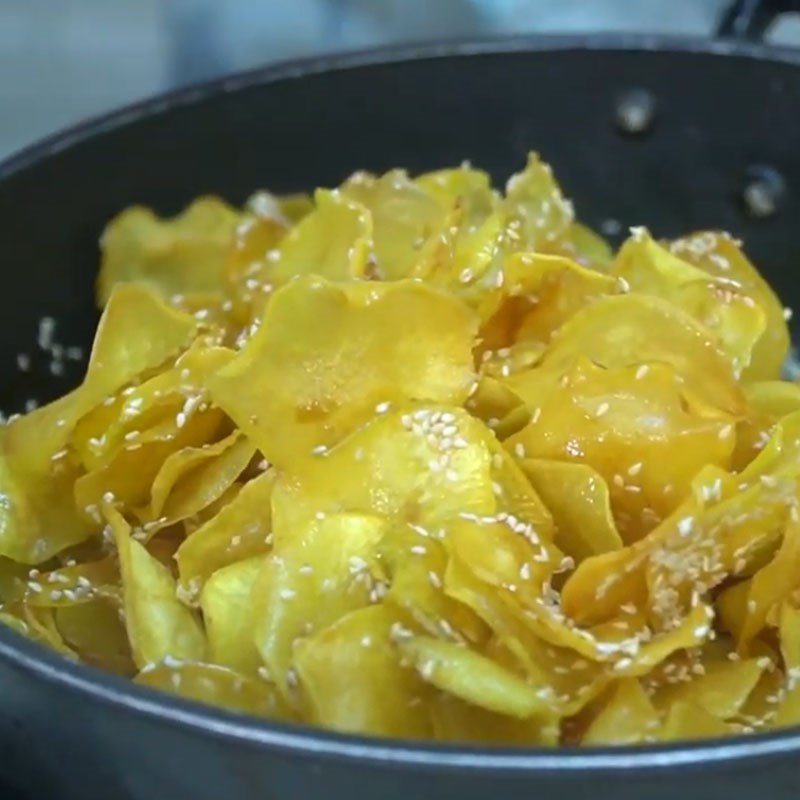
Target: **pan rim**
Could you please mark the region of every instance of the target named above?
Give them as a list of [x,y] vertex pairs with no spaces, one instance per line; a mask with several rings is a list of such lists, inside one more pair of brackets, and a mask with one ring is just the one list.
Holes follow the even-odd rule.
[[[651,774],[676,768],[723,768],[732,762],[767,760],[800,750],[800,728],[693,743],[637,747],[493,749],[472,746],[391,740],[337,733],[311,727],[273,722],[236,714],[155,691],[86,665],[76,664],[0,625],[0,660],[42,682],[57,685],[108,706],[148,718],[152,722],[191,730],[195,734],[297,757],[347,761],[354,765],[389,766],[396,769],[485,771],[501,774],[538,774],[564,778],[599,773]],[[280,62],[177,89],[92,118],[33,143],[0,162],[0,182],[78,144],[144,118],[249,87],[325,73],[418,61],[533,52],[594,51],[654,52],[750,59],[800,67],[800,51],[737,41],[641,34],[587,34],[579,35],[530,35],[411,44]]]
[[4,180],[34,164],[82,142],[147,117],[151,117],[172,109],[251,87],[320,74],[417,61],[541,52],[588,51],[654,52],[739,58],[798,67],[800,63],[800,48],[776,47],[742,40],[651,34],[590,33],[586,34],[535,34],[432,41],[379,47],[279,61],[187,85],[140,99],[58,130],[16,150],[0,160],[0,180]]

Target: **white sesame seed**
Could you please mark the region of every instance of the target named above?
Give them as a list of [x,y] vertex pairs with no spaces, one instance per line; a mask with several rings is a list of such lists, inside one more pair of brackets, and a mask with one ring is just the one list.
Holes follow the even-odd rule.
[[640,380],[644,378],[648,374],[649,370],[649,366],[645,364],[641,364],[637,369],[635,375],[635,379]]
[[412,631],[400,623],[395,621],[390,627],[389,636],[392,641],[398,641],[407,640],[414,637]]
[[608,412],[610,408],[610,404],[607,402],[603,402],[597,407],[595,416],[600,417],[604,415]]
[[383,414],[387,412],[391,407],[391,402],[386,401],[380,403],[376,405],[375,410],[377,414]]
[[348,560],[348,567],[351,574],[354,574],[366,570],[368,566],[367,562],[362,558],[358,556],[351,556]]
[[48,350],[51,348],[53,341],[53,336],[57,322],[52,317],[44,316],[39,320],[38,337],[38,344],[41,350]]
[[721,439],[725,439],[732,433],[733,429],[733,424],[728,424],[719,429],[718,436]]
[[281,599],[286,600],[292,599],[296,596],[296,592],[293,590],[288,588],[284,588],[279,591],[279,595]]
[[314,447],[311,451],[313,455],[325,455],[328,451],[328,447],[324,445],[319,445]]

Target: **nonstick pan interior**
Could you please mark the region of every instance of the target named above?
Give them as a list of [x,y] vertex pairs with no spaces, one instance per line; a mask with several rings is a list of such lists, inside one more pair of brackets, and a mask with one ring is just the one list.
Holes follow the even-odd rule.
[[[279,192],[337,183],[357,168],[380,171],[399,164],[415,171],[469,159],[501,180],[520,167],[529,148],[551,162],[584,222],[608,230],[646,223],[656,235],[674,235],[701,227],[725,228],[744,239],[747,250],[789,305],[800,302],[795,270],[799,262],[800,174],[800,68],[797,55],[766,57],[759,48],[656,41],[587,38],[446,47],[273,68],[133,108],[37,146],[0,167],[0,253],[5,279],[0,306],[7,333],[0,341],[0,408],[9,413],[64,392],[78,381],[97,316],[92,293],[99,232],[110,217],[133,202],[173,214],[193,197],[210,191],[238,203],[260,186]],[[770,759],[770,798],[795,797],[794,734],[679,750],[572,754],[485,754],[434,747],[393,748],[321,734],[290,737],[256,722],[231,723],[223,714],[193,710],[104,676],[90,682],[88,670],[64,665],[53,656],[37,661],[35,648],[0,630],[0,679],[15,690],[0,697],[0,740],[5,736],[1,774],[33,786],[38,779],[88,799],[109,795],[87,787],[82,776],[94,768],[134,798],[168,796],[176,798],[345,797],[347,768],[361,761],[371,790],[383,797],[442,796],[451,789],[465,800],[487,796],[503,781],[509,798],[527,796],[535,789],[572,799],[613,791],[618,798],[746,797],[760,782],[763,759]],[[779,176],[773,212],[755,217],[743,197],[752,180],[764,174]],[[620,123],[619,102],[643,90],[652,103],[648,123],[638,131]],[[192,772],[176,778],[169,754],[179,752],[192,762]],[[82,740],[60,764],[54,757],[75,734],[80,721]],[[147,769],[134,774],[128,753],[147,760]],[[213,727],[213,743],[201,731]],[[701,783],[692,777],[703,763]],[[414,783],[398,780],[408,771]]]

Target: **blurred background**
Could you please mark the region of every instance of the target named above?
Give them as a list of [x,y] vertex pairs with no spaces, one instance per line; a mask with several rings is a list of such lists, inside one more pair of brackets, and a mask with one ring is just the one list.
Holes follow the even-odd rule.
[[[282,59],[396,43],[460,37],[494,36],[510,33],[571,33],[590,31],[660,32],[708,37],[729,0],[0,0],[0,158],[57,129],[123,104],[177,86]],[[800,45],[800,17],[785,16],[767,34],[771,43]]]

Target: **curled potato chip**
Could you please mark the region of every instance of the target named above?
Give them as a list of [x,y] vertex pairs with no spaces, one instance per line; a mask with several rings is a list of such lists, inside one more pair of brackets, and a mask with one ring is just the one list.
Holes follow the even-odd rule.
[[165,526],[195,514],[218,499],[234,482],[250,463],[256,451],[254,445],[237,430],[215,444],[205,444],[199,447],[187,447],[168,456],[163,462],[152,483],[150,504],[145,517],[150,521],[162,520],[159,524]]
[[779,377],[789,349],[790,339],[783,306],[768,284],[742,252],[740,244],[727,233],[710,231],[701,231],[673,241],[669,249],[702,270],[718,278],[731,282],[754,301],[766,316],[766,327],[753,349],[751,363],[742,376],[747,380],[771,380]]
[[484,374],[474,386],[473,392],[463,405],[474,416],[481,420],[502,440],[515,433],[528,422],[527,411],[524,407],[522,400],[498,379]]
[[521,241],[521,246],[529,250],[536,250],[537,246],[545,242],[551,242],[566,232],[573,221],[574,211],[571,203],[565,199],[554,177],[550,166],[542,161],[537,154],[532,152],[529,156],[524,170],[512,176],[507,182],[505,196],[502,207],[510,219],[510,226]]
[[392,628],[398,620],[385,606],[375,605],[352,612],[333,625],[298,643],[295,654],[296,675],[307,702],[309,718],[319,724],[341,731],[356,731],[373,735],[406,738],[430,737],[431,723],[427,705],[429,690],[413,668],[402,665],[400,656],[392,642]]
[[276,249],[291,227],[291,222],[287,217],[278,199],[266,193],[259,193],[250,198],[246,212],[236,227],[225,260],[224,273],[226,293],[231,313],[240,324],[249,324],[256,315],[260,313],[273,289],[270,272],[272,265],[270,254]]
[[270,285],[279,286],[296,277],[314,274],[332,280],[346,280],[365,276],[373,245],[372,240],[373,227],[371,215],[361,204],[337,191],[317,190],[314,197],[315,209],[301,220],[282,240],[279,246],[268,256],[269,268],[263,272]]
[[583,267],[567,257],[523,252],[510,255],[503,264],[504,280],[502,288],[498,288],[482,306],[481,313],[486,321],[481,332],[487,348],[503,348],[519,342],[539,342],[546,344],[568,319],[582,308],[598,298],[619,293],[618,283],[614,278]]
[[25,602],[32,606],[55,607],[67,607],[94,602],[97,598],[118,602],[120,598],[119,586],[120,578],[119,566],[114,558],[107,557],[100,560],[71,565],[66,565],[50,571],[36,572],[36,577],[25,584]]
[[216,438],[225,422],[222,414],[217,408],[209,408],[204,411],[198,411],[183,423],[180,418],[169,418],[149,429],[138,434],[135,443],[137,447],[123,446],[116,451],[110,459],[97,468],[83,474],[74,481],[74,502],[78,508],[91,518],[108,494],[129,508],[142,508],[148,503],[154,482],[166,459],[186,448],[195,448]]
[[54,554],[85,539],[97,526],[80,514],[73,504],[71,487],[79,473],[67,450],[70,434],[81,418],[143,372],[157,367],[188,344],[196,331],[196,323],[191,317],[168,308],[151,290],[137,286],[122,286],[114,292],[101,318],[85,379],[81,386],[70,394],[13,422],[4,430],[0,443],[0,491],[5,500],[0,505],[0,554],[25,563],[42,563]]
[[147,285],[167,297],[195,292],[218,291],[221,287],[226,255],[240,215],[217,197],[206,197],[196,200],[179,215],[171,219],[160,219],[149,209],[137,206],[126,209],[109,223],[101,238],[101,267],[98,279],[98,299],[102,305],[107,302],[114,287],[121,283],[130,282]]
[[442,288],[459,297],[474,308],[480,308],[487,299],[487,293],[502,283],[502,265],[505,252],[504,246],[506,229],[504,215],[498,208],[484,218],[471,213],[469,208],[458,203],[444,219],[439,233],[430,237],[421,248],[411,274],[412,278],[423,279],[428,283]]
[[386,573],[385,580],[389,587],[384,600],[406,614],[423,630],[443,638],[480,643],[487,640],[487,630],[477,615],[467,606],[447,595],[444,590],[444,578],[449,558],[443,543],[413,523],[390,526],[382,538],[376,551]]
[[275,472],[270,470],[247,482],[233,500],[213,517],[187,536],[176,552],[181,589],[185,596],[195,597],[207,579],[219,569],[241,560],[269,552],[272,542],[272,491],[275,481]]
[[362,172],[357,173],[341,187],[341,195],[356,201],[369,211],[373,224],[375,263],[369,268],[372,275],[387,280],[394,280],[408,277],[420,249],[429,235],[437,231],[449,206],[425,190],[425,181],[411,181],[404,170],[393,170],[377,178]]
[[586,730],[581,739],[582,745],[609,745],[638,744],[652,739],[661,725],[660,717],[650,698],[637,679],[629,678],[619,681],[612,691],[605,705]]
[[549,510],[553,514],[556,528],[555,543],[566,553],[579,561],[589,556],[619,549],[623,544],[612,515],[608,486],[600,474],[585,464],[536,459],[526,459],[522,466],[533,486]]
[[127,677],[132,677],[136,672],[124,622],[120,617],[118,605],[99,598],[82,604],[60,606],[55,611],[55,623],[63,639],[80,657],[82,661]]
[[543,364],[554,368],[571,362],[580,356],[606,368],[660,364],[670,365],[685,381],[687,389],[711,407],[732,413],[741,413],[745,409],[742,391],[736,381],[731,365],[707,330],[682,310],[659,298],[635,294],[603,298],[581,310],[562,327],[560,334],[545,356]]
[[730,359],[735,373],[739,374],[750,365],[754,348],[766,330],[766,316],[749,294],[740,291],[738,284],[727,279],[709,279],[708,273],[693,266],[653,240],[647,231],[638,230],[626,242],[617,255],[612,273],[625,281],[633,291],[666,299],[688,312],[716,336],[721,348]]
[[274,525],[277,539],[283,531],[290,531],[318,512],[356,511],[393,517],[418,525],[432,534],[461,513],[492,513],[496,506],[491,473],[492,456],[487,440],[490,435],[484,426],[461,409],[445,406],[417,404],[379,414],[368,424],[357,430],[330,451],[305,461],[292,471],[286,471],[277,481],[273,498]]
[[433,729],[435,738],[443,741],[479,744],[495,746],[510,746],[521,747],[544,746],[551,747],[558,744],[560,730],[556,720],[537,716],[520,719],[503,714],[493,713],[482,708],[465,702],[451,694],[442,694],[432,702],[431,712]]
[[445,576],[445,589],[448,594],[474,610],[492,630],[500,644],[511,657],[531,685],[548,697],[551,711],[556,714],[567,715],[577,713],[603,689],[607,682],[603,674],[605,668],[584,658],[574,650],[553,643],[541,637],[534,631],[529,618],[512,593],[508,589],[493,590],[456,556],[449,561]]
[[774,610],[779,609],[783,601],[789,597],[793,591],[800,589],[800,523],[790,520],[784,533],[781,545],[774,557],[769,563],[758,571],[748,583],[748,589],[743,610],[742,624],[738,633],[739,649],[746,649],[749,643],[763,628]]
[[472,315],[460,302],[417,283],[333,285],[313,278],[294,282],[277,293],[268,307],[262,326],[238,357],[209,380],[212,396],[271,461],[281,467],[311,456],[314,449],[328,447],[374,414],[377,407],[407,398],[457,404],[463,400],[473,379],[470,348],[475,327]]
[[467,164],[462,164],[459,168],[442,169],[426,173],[417,177],[414,183],[439,202],[441,207],[449,210],[456,206],[465,208],[472,223],[480,222],[495,210],[499,203],[499,195],[492,189],[490,176],[485,172],[474,168]]
[[151,664],[156,664],[171,656],[179,659],[202,660],[206,649],[205,635],[193,613],[177,600],[175,582],[168,570],[147,552],[144,546],[131,537],[130,528],[123,518],[113,509],[106,508],[106,514],[112,528],[119,556],[126,624],[135,663],[141,669]]
[[553,241],[545,244],[543,248],[546,252],[565,256],[577,262],[581,265],[605,271],[609,268],[613,260],[613,250],[606,240],[587,226],[575,221],[568,226],[562,235],[558,237]]
[[725,412],[694,408],[686,401],[679,375],[665,364],[604,368],[581,358],[570,368],[555,372],[545,366],[509,378],[507,384],[526,404],[531,415],[529,424],[506,441],[506,448],[525,457],[588,465],[602,477],[609,489],[612,512],[622,538],[628,543],[642,537],[681,502],[698,470],[710,463],[728,468],[734,446],[733,418]]
[[287,675],[291,666],[293,651],[301,638],[311,635],[358,609],[368,606],[374,583],[369,566],[387,524],[380,517],[353,513],[344,513],[311,520],[306,528],[283,532],[283,536],[277,536],[275,550],[266,560],[253,590],[252,634],[261,657],[272,678],[284,693],[288,693]]
[[544,714],[549,710],[549,693],[538,691],[523,680],[491,660],[470,649],[457,644],[428,637],[415,637],[400,643],[401,651],[411,658],[422,678],[443,691],[450,693],[471,704],[499,714],[504,714],[521,719]]
[[17,629],[32,640],[46,645],[70,660],[75,661],[81,660],[78,653],[66,642],[58,628],[56,621],[55,608],[37,607],[24,605],[19,613],[21,626]]
[[797,449],[800,444],[800,415],[794,413],[782,421],[765,449],[741,474],[721,477],[715,469],[699,474],[694,483],[694,495],[646,537],[622,551],[593,557],[582,562],[564,586],[563,601],[567,612],[583,619],[613,617],[620,605],[629,602],[639,605],[648,602],[655,619],[674,619],[699,592],[698,586],[706,591],[720,584],[727,576],[744,571],[751,558],[758,557],[763,547],[774,547],[791,508],[796,503]]
[[270,470],[251,480],[239,491],[234,499],[214,516],[190,534],[180,545],[175,555],[178,565],[179,583],[182,593],[189,598],[195,597],[207,579],[218,570],[241,560],[266,553],[271,549],[272,523],[271,499],[276,473]]
[[703,710],[719,720],[731,720],[738,714],[755,688],[764,670],[760,659],[710,661],[700,668],[703,672],[699,675],[693,676],[691,680],[665,686],[656,693],[654,700],[655,704],[660,707],[669,708],[677,703],[687,703]]
[[219,664],[249,675],[257,674],[263,663],[253,638],[254,614],[254,588],[265,563],[263,554],[233,562],[215,571],[204,584],[199,598],[208,642],[209,659],[212,663]]
[[718,738],[728,735],[734,731],[733,727],[724,723],[700,707],[687,702],[676,702],[670,709],[669,713],[658,735],[658,741],[668,742],[683,741],[697,739]]
[[137,684],[161,690],[189,699],[237,712],[243,712],[271,718],[290,718],[291,714],[270,685],[262,680],[252,678],[220,665],[171,659],[144,669],[134,678]]
[[781,651],[785,667],[785,675],[784,684],[772,699],[778,699],[779,703],[771,720],[772,726],[780,728],[800,724],[800,611],[791,602],[783,602],[778,617]]

